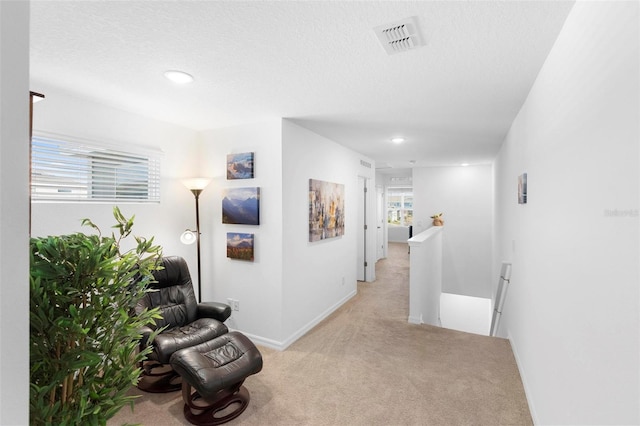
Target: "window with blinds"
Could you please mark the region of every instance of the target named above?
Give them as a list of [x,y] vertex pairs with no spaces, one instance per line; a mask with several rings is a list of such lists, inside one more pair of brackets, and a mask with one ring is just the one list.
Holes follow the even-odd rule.
[[74,140],[66,137],[53,137],[34,135],[32,139],[31,166],[31,197],[33,201],[92,202],[127,202],[158,203],[160,199],[160,165],[161,151],[129,147],[125,149],[111,147],[92,142]]
[[413,189],[410,187],[389,187],[387,191],[387,221],[389,224],[406,226],[412,225],[413,215]]

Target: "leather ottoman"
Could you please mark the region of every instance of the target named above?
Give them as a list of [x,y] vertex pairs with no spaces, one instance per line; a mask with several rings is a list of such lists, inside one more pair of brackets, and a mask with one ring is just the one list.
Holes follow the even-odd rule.
[[217,337],[207,342],[175,352],[170,359],[171,367],[182,376],[182,394],[184,402],[184,416],[192,423],[198,425],[215,425],[224,423],[237,417],[247,408],[250,399],[249,392],[242,384],[246,378],[261,371],[263,363],[261,354],[252,342],[240,332],[231,332]]

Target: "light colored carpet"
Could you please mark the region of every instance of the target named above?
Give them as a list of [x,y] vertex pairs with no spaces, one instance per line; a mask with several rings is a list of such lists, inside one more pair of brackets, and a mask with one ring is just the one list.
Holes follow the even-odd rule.
[[[424,325],[408,324],[408,295],[409,257],[406,244],[390,243],[389,257],[376,264],[377,281],[373,283],[358,283],[358,295],[283,352],[260,347],[264,363],[263,371],[244,381],[251,394],[251,404],[243,414],[227,425],[531,425],[532,421],[518,370],[508,340],[483,336]],[[182,413],[183,405],[180,392],[169,394],[147,394],[134,389],[130,392],[142,396],[136,401],[133,413],[127,406],[108,422],[110,426],[131,423],[147,425],[187,425]]]

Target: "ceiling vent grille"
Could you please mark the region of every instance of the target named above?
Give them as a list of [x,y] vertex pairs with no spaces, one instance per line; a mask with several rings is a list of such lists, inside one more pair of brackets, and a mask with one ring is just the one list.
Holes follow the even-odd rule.
[[417,17],[412,17],[373,28],[376,34],[385,51],[390,55],[414,49],[424,45],[424,41],[420,34],[418,25]]
[[361,165],[367,168],[371,168],[372,166],[372,164],[368,162],[361,159],[360,162]]

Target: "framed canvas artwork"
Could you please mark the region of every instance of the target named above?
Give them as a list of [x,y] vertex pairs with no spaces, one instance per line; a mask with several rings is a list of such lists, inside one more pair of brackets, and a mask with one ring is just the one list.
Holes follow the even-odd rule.
[[230,154],[227,155],[227,180],[246,179],[250,179],[254,178],[254,155],[253,151],[248,153]]
[[254,234],[246,233],[227,233],[227,258],[252,261],[254,260]]
[[527,173],[524,173],[519,176],[518,177],[518,203],[521,204],[526,204],[527,202]]
[[345,192],[343,184],[327,182],[319,180],[309,179],[309,241],[312,242],[344,235],[345,220],[344,213],[344,206]]
[[246,188],[228,188],[223,190],[222,209],[222,222],[226,224],[236,224],[259,225],[260,221],[260,187],[248,187]]

